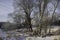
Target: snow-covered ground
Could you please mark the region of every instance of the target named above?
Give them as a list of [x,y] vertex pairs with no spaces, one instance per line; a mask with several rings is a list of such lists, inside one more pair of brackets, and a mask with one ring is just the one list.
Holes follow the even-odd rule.
[[51,31],[55,31],[59,29],[60,29],[60,26],[53,26],[53,28],[51,28]]
[[6,31],[5,33],[1,28],[0,30],[0,37],[6,37],[7,33],[6,35]]
[[56,39],[54,38],[59,39],[60,35],[56,35],[58,36],[53,36],[47,37],[41,38],[43,37],[27,37],[26,40],[52,40]]
[[[13,35],[17,35],[17,40],[54,40],[54,38],[57,38],[57,40],[60,36],[60,35],[53,36],[43,37],[45,38],[39,37],[30,37],[29,38],[28,34],[23,33],[19,33],[15,31],[9,31],[10,35],[11,33],[12,35],[10,38],[5,38],[7,37],[7,33],[5,32],[1,29],[0,30],[0,37],[1,37],[5,40],[16,40],[16,39]],[[55,31],[59,29],[60,29],[60,27],[57,26],[57,27],[52,28],[51,31]],[[20,29],[21,31],[23,30],[21,29]],[[26,37],[27,35],[28,37]],[[35,28],[34,27],[34,29],[35,29]],[[20,35],[20,36],[19,37],[19,35]]]
[[39,37],[29,37],[25,39],[28,40],[53,40],[53,38],[51,37],[47,37],[43,38]]

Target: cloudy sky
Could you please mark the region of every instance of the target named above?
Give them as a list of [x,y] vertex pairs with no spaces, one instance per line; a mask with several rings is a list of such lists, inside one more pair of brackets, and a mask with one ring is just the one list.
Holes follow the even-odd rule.
[[7,21],[8,19],[8,13],[12,13],[13,11],[13,4],[12,6],[13,0],[0,0],[0,21]]
[[[12,3],[13,5],[13,0],[0,0],[0,22],[3,21],[7,21],[8,19],[8,13],[12,13],[13,11],[13,7]],[[57,12],[60,13],[60,9],[58,8]],[[51,6],[51,5],[50,4],[50,6]]]

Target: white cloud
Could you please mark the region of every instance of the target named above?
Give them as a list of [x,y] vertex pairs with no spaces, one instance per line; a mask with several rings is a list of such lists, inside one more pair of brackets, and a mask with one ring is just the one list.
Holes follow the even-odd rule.
[[14,12],[13,11],[12,0],[7,0],[3,1],[5,0],[0,0],[0,21],[7,21],[8,19],[8,13]]

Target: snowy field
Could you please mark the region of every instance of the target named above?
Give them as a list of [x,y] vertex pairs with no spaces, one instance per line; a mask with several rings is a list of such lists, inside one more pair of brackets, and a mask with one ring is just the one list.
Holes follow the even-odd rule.
[[53,36],[47,37],[41,38],[43,37],[27,37],[26,40],[52,40],[56,39],[54,38],[59,39],[60,36],[58,34],[57,36]]
[[[42,37],[24,37],[29,34],[25,34],[23,35],[22,33],[21,34],[19,33],[12,31],[14,35],[18,34],[18,35],[23,35],[23,36],[18,36],[16,37],[12,35],[12,37],[9,38],[6,38],[7,36],[6,32],[3,31],[2,29],[0,29],[0,37],[2,37],[4,40],[54,40],[56,38],[58,39],[60,37],[60,35],[56,35],[56,36],[48,36],[43,38]],[[54,28],[50,30],[55,31],[58,30],[60,27],[57,26],[57,27]],[[10,32],[11,33],[11,32]],[[25,35],[25,36],[24,35]]]

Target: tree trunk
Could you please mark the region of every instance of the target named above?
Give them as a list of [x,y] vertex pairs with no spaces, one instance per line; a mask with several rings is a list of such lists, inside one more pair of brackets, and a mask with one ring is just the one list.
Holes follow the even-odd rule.
[[26,16],[27,24],[29,28],[29,31],[33,32],[31,31],[33,31],[31,23],[30,13],[27,13],[25,10]]
[[32,33],[33,29],[32,31],[31,19],[29,15],[28,21],[29,27],[29,29]]

